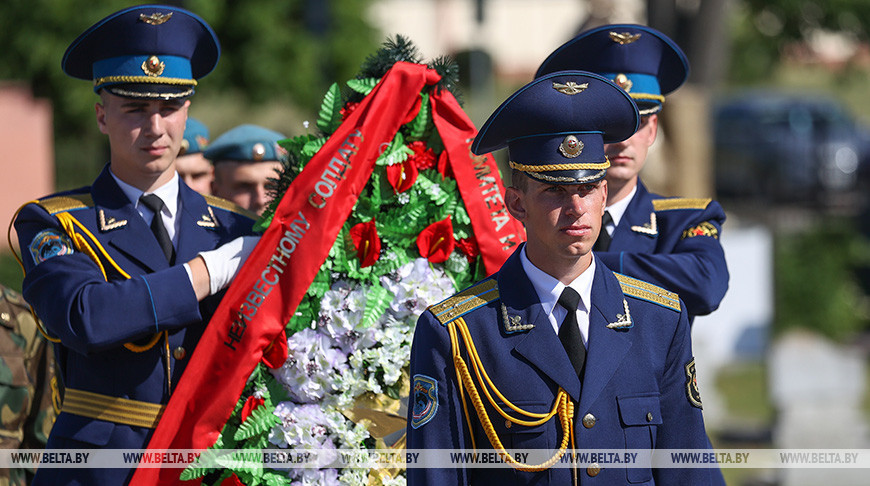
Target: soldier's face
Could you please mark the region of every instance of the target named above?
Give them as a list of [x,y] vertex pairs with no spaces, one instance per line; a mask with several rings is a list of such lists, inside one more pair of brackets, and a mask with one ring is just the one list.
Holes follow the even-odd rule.
[[175,169],[174,162],[181,146],[190,100],[163,100],[123,98],[104,91],[101,95],[101,102],[95,106],[99,129],[109,137],[111,156],[111,167],[114,174],[124,181],[143,190],[154,185],[156,181],[164,182],[169,180],[174,174]]
[[270,200],[266,186],[269,178],[278,178],[282,163],[275,161],[270,161],[247,163],[228,161],[221,161],[215,165],[215,176],[212,185],[212,194],[232,201],[244,208],[261,215],[265,209]]
[[211,163],[200,152],[176,157],[176,169],[179,175],[186,184],[192,189],[202,194],[211,194],[211,185],[214,178],[214,169]]
[[654,143],[657,133],[657,114],[641,117],[641,125],[637,132],[628,139],[618,143],[605,145],[605,153],[611,162],[611,166],[607,171],[606,179],[613,186],[622,186],[633,181],[638,175],[645,163],[650,146]]
[[580,259],[586,261],[591,258],[590,252],[599,232],[607,194],[607,184],[604,180],[593,183],[574,185],[562,185],[546,184],[530,179],[525,191],[512,187],[507,189],[505,200],[508,208],[512,215],[524,224],[527,232],[527,241],[526,252],[533,264],[554,276],[558,276],[547,268],[552,266],[555,272],[559,266],[574,264]]

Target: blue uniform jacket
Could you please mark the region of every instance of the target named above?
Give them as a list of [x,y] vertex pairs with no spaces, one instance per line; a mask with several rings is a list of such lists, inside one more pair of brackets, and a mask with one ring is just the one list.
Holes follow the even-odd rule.
[[677,293],[685,303],[690,317],[708,314],[717,309],[727,290],[729,275],[723,250],[719,238],[726,215],[718,202],[708,199],[667,198],[648,192],[644,185],[638,181],[637,191],[612,235],[612,239],[608,252],[595,252],[596,257],[613,271],[653,283]]
[[[491,279],[497,281],[497,297],[463,315],[487,373],[506,398],[526,411],[544,413],[551,410],[559,387],[564,388],[577,405],[575,424],[576,449],[710,449],[698,400],[693,406],[691,388],[694,376],[689,327],[685,311],[673,310],[680,302],[675,295],[653,287],[651,292],[634,292],[640,296],[668,295],[669,304],[661,305],[623,291],[617,277],[603,265],[597,264],[592,290],[587,358],[582,385],[540,304],[534,288],[524,272],[518,255],[520,247]],[[451,357],[451,343],[446,326],[432,312],[436,305],[419,317],[411,352],[412,393],[407,431],[408,449],[472,449],[471,438],[457,390],[457,375]],[[520,472],[508,466],[501,468],[408,468],[408,485],[572,485],[571,467],[558,467],[539,472]],[[580,484],[708,485],[724,483],[718,469],[628,468],[602,463],[600,472],[578,470]],[[556,419],[532,428],[514,424],[510,428],[483,397],[498,436],[507,449],[557,449],[563,433]],[[473,408],[469,409],[477,450],[493,449]],[[624,300],[630,309],[631,328],[617,329],[606,327],[626,314]],[[430,399],[413,392],[418,382],[436,398]],[[581,419],[590,413],[596,419],[588,429]],[[515,330],[530,324],[535,327],[525,330]],[[645,284],[633,281],[641,289]]]
[[[149,227],[113,179],[107,165],[92,186],[64,193],[68,195],[90,195],[94,204],[70,212],[99,242],[131,279],[109,270],[108,282],[92,259],[82,252],[69,250],[57,217],[36,204],[28,204],[20,212],[15,222],[26,273],[23,283],[23,294],[42,321],[49,334],[61,340],[56,349],[65,387],[151,403],[166,404],[169,398],[163,339],[145,352],[133,352],[122,345],[128,342],[142,344],[159,331],[169,331],[171,384],[177,384],[212,312],[216,308],[218,295],[198,303],[183,264],[202,251],[213,249],[239,236],[251,234],[254,221],[248,213],[235,212],[231,203],[214,198],[206,199],[181,182],[179,193],[181,204],[175,266],[169,265]],[[145,448],[153,429],[114,423],[62,412],[53,426],[47,448]],[[133,471],[122,469],[46,469],[39,469],[35,484],[124,484]]]

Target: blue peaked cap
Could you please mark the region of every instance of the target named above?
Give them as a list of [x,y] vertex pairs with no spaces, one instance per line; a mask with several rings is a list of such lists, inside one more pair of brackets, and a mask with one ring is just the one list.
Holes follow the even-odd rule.
[[285,161],[288,152],[277,143],[287,137],[278,132],[255,125],[245,124],[236,127],[226,132],[213,141],[204,152],[203,156],[216,164],[222,161],[251,162],[274,161]]
[[194,118],[188,116],[185,128],[181,150],[178,156],[202,153],[209,144],[210,136],[210,132],[206,125]]
[[478,156],[504,147],[508,147],[510,166],[541,182],[552,184],[582,184],[596,181],[603,178],[610,163],[604,152],[604,144],[622,141],[634,134],[638,128],[640,119],[636,104],[626,92],[604,77],[592,73],[579,71],[564,71],[545,75],[524,86],[501,104],[483,125],[471,145],[471,151]]
[[687,79],[689,71],[688,59],[676,43],[662,33],[650,27],[632,24],[612,24],[589,30],[581,33],[554,51],[539,67],[536,77],[556,71],[580,69],[597,73],[610,79],[629,93],[636,102],[642,115],[657,113],[662,107],[664,96],[679,88]]
[[150,98],[165,99],[186,97],[193,94],[197,81],[213,70],[220,56],[220,46],[216,35],[209,25],[197,15],[181,8],[162,5],[142,5],[128,8],[112,14],[93,25],[72,42],[63,57],[62,68],[65,73],[78,79],[93,80],[95,92],[106,89],[116,95],[131,98]]

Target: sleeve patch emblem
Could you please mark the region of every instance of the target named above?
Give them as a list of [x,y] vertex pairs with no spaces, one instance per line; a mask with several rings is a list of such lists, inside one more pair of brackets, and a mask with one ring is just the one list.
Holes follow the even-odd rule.
[[692,238],[692,237],[703,236],[711,237],[717,240],[719,235],[718,230],[712,223],[706,221],[698,225],[684,231],[681,236],[681,239]]
[[687,376],[686,387],[687,398],[691,405],[700,409],[703,409],[699,390],[697,382],[695,362],[694,358],[685,366],[686,378]]
[[47,229],[40,232],[35,236],[30,245],[30,252],[35,263],[38,264],[50,258],[74,253],[72,242],[66,234],[62,233],[55,229]]
[[412,390],[413,406],[411,420],[412,427],[416,429],[422,426],[432,419],[435,415],[438,407],[437,394],[437,383],[433,378],[423,375],[414,375]]

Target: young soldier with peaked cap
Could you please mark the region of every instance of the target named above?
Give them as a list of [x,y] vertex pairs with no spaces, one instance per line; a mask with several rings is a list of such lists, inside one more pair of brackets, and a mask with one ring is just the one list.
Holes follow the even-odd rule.
[[[179,180],[175,165],[196,80],[211,72],[219,58],[219,45],[211,28],[196,15],[175,7],[148,4],[119,11],[96,23],[72,43],[61,62],[65,74],[92,81],[100,100],[96,105],[97,124],[109,138],[110,160],[92,186],[57,194],[26,204],[14,219],[26,272],[22,292],[44,324],[46,336],[54,342],[65,390],[62,408],[48,440],[48,449],[144,449],[188,361],[223,290],[258,240],[250,235],[254,217],[225,201],[201,196]],[[111,485],[127,483],[133,469],[39,468],[34,484],[70,484]]]
[[287,152],[277,143],[287,137],[277,132],[255,125],[246,124],[233,128],[217,138],[204,154],[215,165],[215,176],[212,185],[212,194],[227,199],[254,213],[262,214],[271,199],[267,187],[269,179],[278,179]]
[[203,123],[189,116],[185,127],[184,136],[179,154],[176,158],[176,170],[183,181],[192,189],[201,194],[211,194],[211,185],[214,178],[214,168],[209,160],[205,158],[203,152],[209,144],[209,130]]
[[464,468],[441,463],[407,470],[409,485],[627,484],[703,485],[724,483],[718,469],[691,469],[632,467],[594,462],[574,468],[561,463],[565,449],[649,452],[653,449],[709,449],[695,376],[686,309],[677,295],[645,282],[610,272],[590,251],[599,231],[608,188],[604,178],[608,165],[603,146],[632,136],[639,122],[638,110],[627,93],[603,77],[591,73],[568,71],[541,76],[509,97],[487,120],[470,148],[477,155],[508,146],[514,185],[506,190],[505,201],[510,213],[524,224],[528,238],[494,275],[430,308],[419,317],[411,352],[411,401],[407,426],[408,449],[473,450],[480,452],[529,451],[542,454],[537,460],[496,468]]
[[688,61],[681,49],[662,33],[645,26],[620,24],[603,26],[582,33],[553,52],[541,65],[536,76],[562,70],[579,69],[594,72],[612,80],[626,91],[637,104],[641,115],[641,126],[635,135],[621,142],[605,145],[605,152],[611,164],[606,177],[609,187],[604,229],[594,249],[597,257],[612,270],[649,281],[678,293],[685,303],[692,321],[694,315],[705,315],[717,309],[727,290],[729,276],[723,250],[719,238],[726,217],[719,203],[710,199],[668,198],[649,192],[638,177],[657,134],[658,113],[662,108],[666,95],[680,87],[688,77]]

